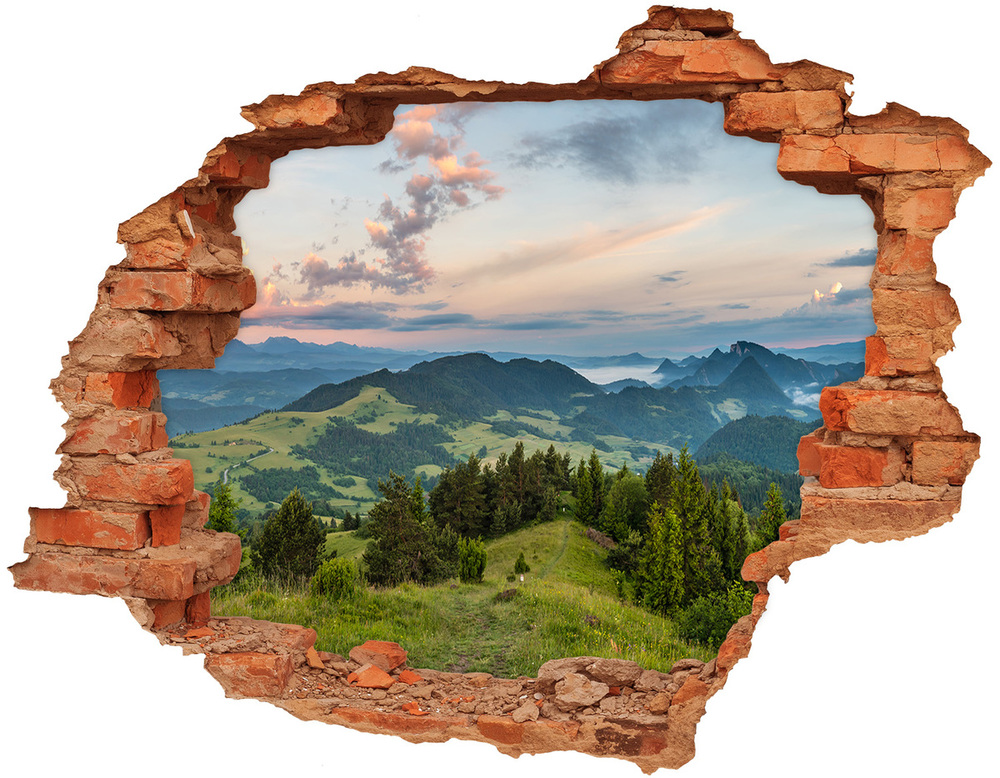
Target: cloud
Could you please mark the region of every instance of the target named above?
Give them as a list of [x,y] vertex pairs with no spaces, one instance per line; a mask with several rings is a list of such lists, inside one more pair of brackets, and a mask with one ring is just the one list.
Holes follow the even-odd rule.
[[876,259],[877,250],[874,248],[864,248],[846,252],[839,258],[824,262],[814,263],[816,265],[826,267],[873,267]]
[[614,255],[636,246],[693,229],[725,212],[725,205],[701,208],[683,217],[673,219],[663,218],[648,220],[625,227],[600,231],[586,230],[576,235],[539,244],[527,244],[516,250],[501,253],[485,263],[466,272],[466,280],[505,277],[532,271],[550,265],[566,265],[596,258]]
[[286,303],[282,304],[255,306],[244,313],[242,318],[249,319],[248,324],[277,326],[292,330],[305,329],[360,330],[371,329],[380,329],[390,326],[395,319],[389,314],[397,308],[390,303],[336,301],[330,303],[307,305]]
[[747,304],[743,303],[731,303],[727,304],[722,304],[720,307],[724,309],[731,310],[739,310],[748,309],[752,307]]
[[535,169],[547,167],[574,167],[584,176],[615,184],[632,185],[641,181],[669,179],[683,181],[702,167],[704,156],[716,142],[720,120],[713,109],[688,101],[665,101],[644,105],[634,110],[627,109],[619,114],[580,121],[555,131],[527,134],[520,139],[521,152],[511,156],[513,166]]
[[677,283],[683,280],[679,277],[687,271],[679,270],[672,271],[668,274],[656,275],[655,278],[662,283]]

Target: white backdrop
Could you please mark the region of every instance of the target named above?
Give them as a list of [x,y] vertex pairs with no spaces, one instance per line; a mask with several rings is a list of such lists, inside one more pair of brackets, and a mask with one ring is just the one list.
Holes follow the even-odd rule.
[[[3,491],[7,515],[0,528],[3,565],[20,561],[29,505],[59,507],[64,495],[50,478],[65,416],[46,390],[67,345],[87,321],[103,271],[124,256],[115,242],[115,226],[193,175],[206,153],[220,138],[246,130],[238,106],[319,81],[349,82],[364,73],[423,64],[473,79],[577,81],[614,52],[618,34],[645,18],[645,1],[476,4],[387,0],[352,12],[317,3],[196,3],[180,0],[141,12],[135,3],[22,3],[5,13],[3,219],[9,302],[3,307],[4,381]],[[964,321],[957,334],[958,350],[941,361],[946,390],[969,428],[984,436],[983,457],[966,487],[964,509],[955,521],[921,538],[878,545],[845,544],[824,557],[796,564],[789,585],[776,584],[750,658],[740,663],[700,724],[696,759],[680,771],[682,776],[715,776],[728,769],[746,776],[992,774],[998,674],[994,664],[993,554],[1000,542],[990,485],[997,472],[998,431],[987,382],[992,378],[996,252],[988,231],[997,211],[995,172],[963,195],[956,222],[935,247],[941,280],[954,289]],[[401,740],[296,720],[264,703],[227,701],[195,657],[182,657],[137,628],[119,600],[12,590],[9,577],[2,582],[2,686],[6,721],[0,763],[36,774],[164,775],[203,769],[240,772],[346,770],[425,776],[473,771],[480,776],[518,775],[637,776],[634,765],[568,753],[511,759],[482,744],[409,745]],[[969,128],[974,145],[1000,160],[992,116],[988,54],[998,15],[965,0],[943,4],[908,2],[904,12],[853,0],[828,5],[734,0],[721,4],[736,15],[736,26],[779,62],[805,58],[854,73],[855,113],[876,112],[890,99],[929,115],[951,116]]]

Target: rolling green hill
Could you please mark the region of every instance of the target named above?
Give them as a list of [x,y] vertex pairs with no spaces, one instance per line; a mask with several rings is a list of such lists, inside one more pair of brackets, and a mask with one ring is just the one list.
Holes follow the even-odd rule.
[[[214,613],[230,616],[245,616],[312,627],[318,632],[317,648],[346,655],[351,647],[370,639],[397,641],[409,652],[409,665],[463,672],[488,672],[501,677],[533,676],[544,661],[567,656],[599,656],[634,660],[644,667],[665,671],[679,658],[690,657],[708,660],[714,652],[677,639],[672,621],[617,599],[612,574],[604,563],[607,552],[586,537],[583,526],[565,518],[520,530],[488,543],[485,582],[476,585],[451,581],[427,587],[408,584],[389,589],[365,589],[355,599],[343,602],[310,596],[303,587],[219,587],[213,602]],[[522,550],[531,568],[523,583],[505,580]],[[508,599],[497,598],[498,593],[514,588],[517,592]],[[346,538],[354,533],[335,533]]]

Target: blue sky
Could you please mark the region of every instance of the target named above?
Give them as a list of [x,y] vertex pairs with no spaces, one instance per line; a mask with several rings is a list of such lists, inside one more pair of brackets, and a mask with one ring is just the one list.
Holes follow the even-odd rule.
[[511,350],[529,353],[683,355],[745,338],[771,346],[802,346],[859,339],[873,332],[868,283],[876,247],[870,211],[857,196],[829,196],[781,179],[774,168],[778,145],[727,136],[722,130],[722,105],[685,101],[598,101],[399,107],[393,131],[380,145],[299,151],[273,163],[270,187],[246,196],[235,215],[259,289],[257,306],[244,314],[240,338],[252,343],[279,334],[309,341],[445,350]]

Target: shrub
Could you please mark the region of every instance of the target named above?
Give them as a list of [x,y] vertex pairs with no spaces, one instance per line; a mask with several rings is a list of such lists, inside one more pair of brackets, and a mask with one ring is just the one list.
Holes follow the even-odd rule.
[[714,592],[706,596],[699,597],[678,613],[676,620],[678,636],[684,639],[701,643],[716,649],[720,646],[732,625],[740,618],[750,613],[753,596],[742,584],[733,583],[726,592]]
[[515,575],[518,575],[530,572],[530,567],[525,559],[523,551],[521,551],[514,565],[514,571]]
[[324,596],[334,600],[340,601],[351,598],[356,594],[358,587],[358,570],[353,560],[342,558],[333,558],[322,563],[310,582],[310,593],[315,596]]
[[485,545],[481,540],[461,538],[459,542],[459,575],[461,582],[472,583],[482,582],[485,573],[487,557]]

